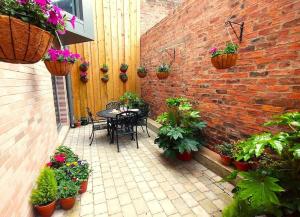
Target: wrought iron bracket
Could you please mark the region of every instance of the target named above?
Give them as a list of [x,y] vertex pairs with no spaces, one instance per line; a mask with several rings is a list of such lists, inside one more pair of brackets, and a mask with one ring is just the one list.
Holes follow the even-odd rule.
[[[232,29],[235,35],[241,44],[242,41],[244,28],[244,22],[240,23],[233,22],[229,20],[226,22],[225,21],[225,25],[229,25]],[[237,33],[234,27],[233,28],[233,23],[234,25],[238,25],[240,26],[240,30],[239,35]]]

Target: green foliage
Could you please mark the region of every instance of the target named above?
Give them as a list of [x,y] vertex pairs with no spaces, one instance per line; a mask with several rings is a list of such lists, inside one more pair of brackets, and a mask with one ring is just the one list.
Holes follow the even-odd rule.
[[147,72],[147,68],[146,70],[145,66],[139,66],[137,70],[137,72],[144,74],[148,73]]
[[103,64],[101,68],[104,69],[108,70],[108,65],[107,64]]
[[234,54],[238,52],[238,45],[230,42],[231,43],[227,43],[225,48],[224,50],[220,50],[216,48],[213,48],[211,51],[211,57],[215,57],[223,54]]
[[55,178],[55,174],[53,170],[49,168],[45,168],[41,170],[41,171],[36,184],[38,186],[32,190],[31,199],[30,199],[32,204],[35,205],[46,205],[56,200],[57,198],[57,183]]
[[[248,139],[244,141],[239,141],[236,145],[234,155],[237,160],[250,160],[255,157],[259,163],[259,169],[255,171],[241,173],[243,179],[238,182],[235,192],[235,198],[232,204],[223,211],[223,216],[231,216],[230,213],[244,213],[248,211],[257,215],[268,214],[272,214],[276,216],[282,216],[293,213],[299,216],[300,210],[300,139],[299,116],[299,112],[289,113],[275,116],[273,120],[266,123],[265,126],[285,126],[285,130],[278,133],[267,132],[252,136]],[[247,207],[242,206],[239,204],[246,204]],[[286,130],[288,126],[291,130]]]
[[81,183],[83,181],[87,181],[89,176],[91,172],[91,168],[90,170],[89,165],[86,161],[78,161],[78,164],[76,165],[72,164],[70,165],[68,170],[67,171],[68,175],[69,173],[71,177],[76,179],[77,181]]
[[80,188],[79,184],[73,181],[69,180],[65,180],[61,181],[58,187],[58,192],[59,198],[64,198],[75,197],[77,195]]
[[157,72],[161,72],[168,73],[169,72],[171,68],[169,64],[164,63],[160,65],[157,67]]
[[164,154],[168,157],[174,157],[178,153],[197,151],[202,143],[203,142],[201,137],[199,134],[201,129],[203,129],[206,125],[204,122],[200,121],[200,116],[199,112],[193,109],[188,99],[184,98],[170,98],[166,100],[166,102],[169,111],[161,114],[157,119],[158,122],[162,124],[159,130],[158,136],[155,140],[159,147],[164,150]]
[[60,185],[61,182],[66,181],[71,181],[71,178],[69,174],[71,174],[69,167],[65,165],[63,165],[63,166],[59,168],[54,170],[55,174],[55,177],[58,185]]
[[139,98],[137,94],[132,92],[126,92],[120,97],[120,101],[123,102],[121,103],[130,109],[135,108],[139,108],[145,104],[143,100],[140,98]]
[[233,157],[233,145],[229,143],[224,143],[217,146],[217,151],[221,154],[226,156]]
[[124,70],[124,71],[128,69],[128,65],[126,64],[121,64],[120,69],[120,70]]
[[65,153],[66,161],[67,162],[74,162],[78,160],[79,159],[78,155],[73,152],[72,149],[66,146],[61,145],[56,149],[55,154],[55,155],[63,153],[64,155]]

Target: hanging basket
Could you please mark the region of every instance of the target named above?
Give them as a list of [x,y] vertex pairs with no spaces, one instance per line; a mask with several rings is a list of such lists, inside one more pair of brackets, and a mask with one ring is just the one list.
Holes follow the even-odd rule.
[[121,80],[121,81],[125,83],[128,79],[128,77],[126,73],[120,73],[120,76],[119,76]]
[[105,83],[107,83],[109,80],[109,78],[102,77],[101,80]]
[[86,76],[81,76],[80,79],[83,83],[87,83],[88,81],[88,77]]
[[107,73],[108,72],[108,68],[102,68],[100,69],[103,73]]
[[169,72],[157,72],[156,74],[158,79],[161,80],[165,79],[169,76]]
[[66,62],[52,61],[46,61],[48,60],[44,61],[46,67],[51,74],[57,76],[66,76],[72,69],[73,64],[71,63]]
[[48,32],[41,29],[34,25],[24,22],[19,19],[4,15],[0,15],[0,60],[6,62],[11,63],[32,64],[40,61],[45,54],[49,48],[53,40],[54,36]]
[[236,65],[236,63],[238,55],[236,54],[222,54],[211,58],[211,61],[214,67],[218,69],[226,69]]
[[145,78],[147,76],[147,72],[143,73],[144,72],[139,72],[137,73],[140,78]]
[[87,63],[83,63],[81,64],[80,64],[79,68],[81,72],[86,72],[88,70],[89,66],[89,64]]

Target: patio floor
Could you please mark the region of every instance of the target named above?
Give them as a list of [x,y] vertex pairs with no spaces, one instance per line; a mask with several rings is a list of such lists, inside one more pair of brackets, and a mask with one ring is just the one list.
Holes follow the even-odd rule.
[[93,171],[89,180],[88,191],[79,197],[75,207],[70,211],[67,212],[60,210],[55,211],[55,217],[64,216],[82,216],[86,217],[91,216],[98,217],[103,216],[125,217],[144,216],[149,217],[168,216],[172,217],[183,216],[196,216],[200,217],[213,216],[221,216],[220,210],[231,201],[231,191],[233,187],[231,184],[218,182],[221,178],[196,161],[182,162],[177,160],[169,161],[164,158],[160,149],[153,142],[156,134],[150,131],[151,138],[141,131],[139,133],[139,142],[140,148],[136,149],[136,143],[127,138],[121,139],[120,152],[119,154],[115,145],[109,144],[106,135],[106,131],[100,131],[96,132],[94,143],[89,147],[89,136],[91,125],[70,130],[64,144],[71,147],[82,159],[86,159],[91,165]]

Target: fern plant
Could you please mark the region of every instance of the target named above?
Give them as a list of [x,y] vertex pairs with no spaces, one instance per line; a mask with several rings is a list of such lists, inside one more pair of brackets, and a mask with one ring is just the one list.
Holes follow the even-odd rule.
[[159,147],[164,150],[164,154],[168,157],[175,157],[177,153],[181,153],[188,152],[197,151],[202,144],[203,140],[199,134],[200,130],[206,126],[205,122],[200,120],[200,115],[199,111],[194,110],[190,102],[185,98],[170,98],[166,100],[169,111],[161,114],[157,119],[158,122],[162,124],[159,130],[158,136],[155,140]]
[[30,200],[33,205],[37,205],[39,206],[46,205],[56,200],[57,198],[57,184],[54,171],[52,169],[45,167],[47,168],[42,169],[37,181],[36,186],[37,187],[32,190],[32,192]]

